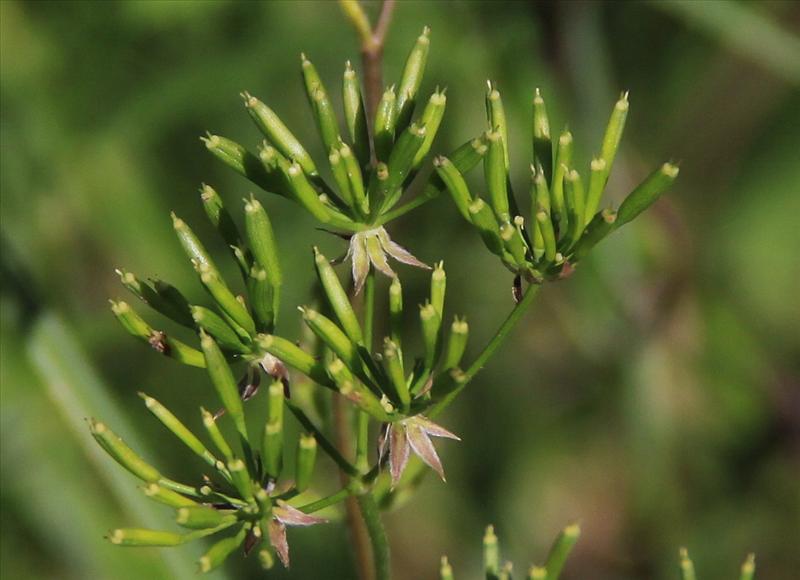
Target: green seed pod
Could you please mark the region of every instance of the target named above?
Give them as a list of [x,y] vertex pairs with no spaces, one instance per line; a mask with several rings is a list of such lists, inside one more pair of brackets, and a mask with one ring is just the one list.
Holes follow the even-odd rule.
[[197,502],[178,493],[162,486],[156,483],[150,483],[142,488],[147,497],[159,503],[175,508],[194,506],[200,505]]
[[605,209],[595,215],[591,222],[590,221],[581,237],[574,247],[572,253],[571,262],[577,262],[586,257],[593,247],[608,235],[616,229],[617,212],[609,209]]
[[484,159],[486,184],[491,204],[499,221],[504,222],[511,221],[507,185],[507,174],[504,159],[504,144],[501,133],[493,131],[487,134],[488,146],[488,152]]
[[365,218],[370,213],[369,202],[364,184],[362,172],[359,166],[359,161],[354,157],[351,148],[342,142],[339,148],[339,153],[347,173],[349,185],[356,207]]
[[503,103],[499,91],[493,85],[491,81],[487,81],[488,89],[486,96],[486,108],[489,130],[499,132],[502,138],[503,157],[506,173],[510,167],[508,149],[508,128]]
[[553,227],[550,216],[546,211],[540,209],[535,216],[537,221],[537,229],[542,239],[545,263],[552,263],[555,261],[557,252],[557,244]]
[[103,423],[89,418],[90,433],[106,452],[124,468],[132,474],[145,482],[154,483],[161,479],[160,473],[137,454],[118,436]]
[[567,208],[569,224],[565,248],[571,248],[577,241],[580,237],[584,228],[585,204],[585,197],[583,183],[577,170],[569,170],[565,176],[565,200]]
[[452,323],[450,332],[442,363],[442,370],[449,370],[458,367],[463,356],[467,342],[469,329],[467,322],[456,317]]
[[176,513],[176,523],[183,527],[191,529],[202,529],[215,528],[222,525],[234,523],[237,519],[235,515],[218,510],[211,507],[201,505],[180,507]]
[[348,207],[354,207],[354,202],[347,173],[347,169],[341,159],[341,155],[335,147],[328,156],[329,162],[333,176],[337,186],[337,190],[339,195]]
[[420,166],[429,152],[433,143],[444,115],[446,104],[446,96],[444,90],[440,91],[437,89],[431,96],[424,110],[419,125],[425,127],[425,133],[423,141],[414,158],[412,164],[412,168],[416,168]]
[[443,265],[443,261],[440,261],[434,268],[431,277],[430,301],[440,318],[443,318],[443,312],[446,287],[446,274]]
[[112,311],[122,325],[131,335],[144,341],[149,342],[154,331],[127,303],[122,301],[116,302],[110,301]]
[[325,149],[329,150],[335,147],[341,140],[339,125],[327,92],[314,66],[305,56],[301,54],[302,66],[302,73],[307,94]]
[[221,198],[215,189],[208,185],[202,183],[201,190],[201,200],[205,211],[212,224],[228,246],[243,247],[243,241],[231,216],[224,206]]
[[388,338],[384,339],[383,362],[392,385],[396,399],[401,405],[403,409],[408,409],[411,399],[403,368],[402,355],[397,345]]
[[539,89],[537,87],[533,101],[533,142],[534,160],[540,164],[544,171],[547,182],[551,183],[553,168],[553,153],[550,132],[549,121],[544,100],[541,96]]
[[278,249],[276,240],[269,216],[259,201],[252,197],[245,202],[245,217],[247,238],[255,260],[267,273],[269,283],[272,288],[273,301],[272,312],[276,314],[279,308],[280,290],[283,281]]
[[627,196],[618,210],[616,227],[620,227],[632,220],[649,207],[670,187],[678,175],[679,169],[676,165],[665,163],[651,174]]
[[279,379],[275,379],[270,385],[268,389],[268,413],[267,420],[271,422],[283,422],[285,397],[284,390],[284,383]]
[[313,474],[315,464],[317,448],[316,438],[311,434],[300,433],[296,454],[295,481],[295,490],[300,493],[306,491],[310,485]]
[[439,156],[434,160],[434,164],[437,174],[449,192],[458,210],[467,221],[471,223],[471,218],[469,207],[472,202],[472,196],[463,176],[454,163],[444,156]]
[[148,410],[171,432],[192,451],[207,463],[212,466],[216,466],[218,460],[194,434],[171,412],[158,401],[152,397],[140,392],[139,396],[143,399]]
[[374,126],[374,138],[375,152],[376,156],[379,161],[386,161],[391,151],[394,140],[396,117],[396,97],[394,85],[387,89],[383,94],[376,111],[376,116]]
[[264,465],[264,469],[271,479],[277,479],[281,473],[282,465],[283,431],[283,424],[282,420],[266,422],[264,428],[262,436],[262,457]]
[[533,565],[529,568],[527,576],[527,580],[547,580],[548,576],[547,569],[543,567]]
[[290,163],[284,159],[279,159],[279,166],[285,177],[295,200],[314,216],[318,220],[324,223],[331,221],[331,211],[321,200],[318,192],[311,183],[299,164],[296,162]]
[[312,96],[312,109],[315,115],[324,146],[329,149],[335,147],[341,140],[341,136],[339,132],[338,122],[327,94],[320,86],[315,89]]
[[573,138],[571,133],[567,129],[559,136],[553,179],[549,189],[551,197],[551,210],[554,215],[556,221],[559,225],[559,233],[561,237],[567,233],[568,223],[568,218],[564,195],[564,187],[565,175],[572,163],[573,147]]
[[628,97],[628,93],[624,92],[616,103],[609,120],[603,139],[600,158],[605,162],[605,178],[607,179],[612,167],[623,133],[629,106]]
[[361,360],[357,347],[351,340],[333,321],[321,314],[309,308],[301,308],[303,319],[316,336],[321,340],[354,372],[360,368]]
[[524,266],[526,262],[526,250],[525,243],[518,229],[512,224],[507,222],[500,226],[500,236],[503,242],[505,248],[512,256],[516,265],[520,267]]
[[256,98],[244,92],[245,107],[259,129],[275,148],[288,158],[292,159],[301,166],[306,174],[313,176],[318,174],[317,170],[312,158],[296,138],[275,113],[267,106]]
[[375,393],[366,386],[360,380],[354,380],[353,376],[342,361],[336,358],[329,363],[327,369],[330,376],[336,385],[339,393],[346,398],[363,411],[380,421],[390,421],[394,418],[387,411],[382,401],[377,397]]
[[321,364],[312,356],[305,352],[295,344],[281,337],[274,335],[259,334],[254,341],[259,348],[278,358],[282,361],[313,380],[323,386],[331,387],[332,385],[325,372]]
[[413,47],[406,61],[398,88],[396,109],[398,131],[404,129],[409,123],[413,114],[415,102],[424,73],[430,42],[430,29],[426,26]]
[[499,561],[499,550],[498,539],[495,534],[493,526],[489,525],[487,528],[483,538],[483,567],[487,578],[497,578],[500,566]]
[[286,191],[281,182],[268,172],[259,158],[248,151],[241,145],[231,140],[218,135],[209,135],[201,139],[208,150],[221,161],[266,191],[285,196]]
[[387,165],[389,173],[388,178],[384,184],[385,192],[390,193],[402,186],[412,169],[414,160],[424,142],[427,132],[427,127],[413,123],[400,134],[389,156]]
[[439,333],[441,325],[441,319],[432,304],[428,303],[420,307],[420,317],[425,350],[424,365],[426,369],[431,369],[434,367],[438,353],[439,343]]
[[370,159],[370,149],[365,107],[358,79],[355,72],[352,68],[350,61],[347,61],[343,79],[343,100],[346,124],[349,136],[359,163],[363,166],[368,166]]
[[201,330],[201,346],[205,356],[207,370],[217,393],[224,407],[234,421],[238,432],[245,442],[248,438],[243,408],[237,385],[230,368],[216,342],[205,332]]
[[241,353],[245,353],[249,352],[249,348],[243,344],[241,340],[234,330],[225,320],[210,309],[200,306],[192,306],[191,309],[193,318],[199,328],[203,329],[215,339],[222,348]]
[[[148,302],[143,293],[144,288],[147,287],[147,283],[142,281],[134,274],[126,270],[117,268],[115,272],[120,278],[120,280],[124,287],[141,300],[146,303]],[[151,288],[152,296],[156,296],[154,292]]]
[[209,293],[224,313],[250,336],[256,333],[255,323],[245,307],[231,291],[215,270],[211,269],[208,265],[200,264],[197,268],[201,281]]
[[201,411],[203,424],[213,443],[223,456],[227,462],[231,462],[234,457],[232,449],[222,434],[213,415],[205,409],[201,407]]
[[679,549],[681,580],[696,580],[696,575],[693,562],[690,557],[686,548],[681,548]]
[[162,531],[130,528],[124,528],[111,531],[108,536],[109,541],[115,545],[145,547],[170,547],[182,544],[186,541],[186,536],[178,533]]
[[188,301],[180,291],[174,286],[158,278],[152,278],[152,286],[155,296],[150,295],[149,289],[143,287],[144,294],[149,304],[153,303],[157,303],[158,307],[152,306],[157,310],[164,315],[178,323],[191,328],[195,327],[191,314],[190,305]]
[[251,270],[249,275],[247,284],[250,301],[258,332],[271,332],[274,327],[277,314],[274,307],[274,295],[273,288],[268,276],[267,271],[259,266],[254,266]]
[[[475,138],[463,144],[450,154],[449,158],[453,164],[462,174],[467,172],[480,162],[486,153],[487,149],[482,138]],[[438,172],[430,178],[422,192],[419,199],[432,199],[436,197],[447,188],[445,182]],[[435,167],[438,158],[434,158],[434,165]]]
[[236,535],[224,538],[216,542],[199,560],[199,567],[201,572],[206,573],[211,571],[220,566],[226,560],[228,556],[239,548],[246,538],[248,529],[246,526],[242,526]]
[[605,187],[607,176],[607,165],[605,159],[598,158],[591,161],[591,170],[588,193],[587,194],[585,208],[584,223],[588,224],[595,214],[599,206],[602,194]]
[[580,535],[580,527],[576,523],[565,528],[556,539],[549,553],[545,567],[548,573],[548,579],[557,580],[560,576],[567,558],[572,550]]
[[254,486],[244,462],[240,459],[235,459],[227,464],[227,468],[231,475],[231,479],[234,486],[242,498],[249,503],[254,502]]
[[217,269],[209,254],[199,239],[184,221],[176,216],[174,212],[171,215],[173,222],[173,227],[178,237],[180,243],[189,259],[194,263],[207,266],[215,272]]
[[440,580],[454,580],[453,571],[451,566],[446,556],[442,556],[440,563],[440,567],[439,576]]
[[741,567],[740,576],[740,580],[753,580],[755,572],[755,555],[752,553],[750,553]]
[[180,341],[167,336],[164,332],[153,329],[125,302],[111,302],[112,311],[123,326],[131,335],[145,342],[158,352],[187,365],[203,368],[205,363],[202,353]]
[[471,170],[481,162],[489,149],[484,135],[470,140],[460,146],[448,156],[460,173],[464,174]]
[[543,233],[540,228],[538,220],[535,220],[532,224],[532,229],[533,233],[532,238],[532,254],[534,262],[539,262],[541,258],[545,255],[545,243]]
[[344,363],[338,357],[333,357],[333,358],[326,368],[328,373],[336,385],[340,386],[345,383],[353,381],[353,375]]
[[548,189],[546,180],[543,172],[539,171],[534,173],[532,188],[532,206],[534,209],[534,220],[542,238],[544,249],[545,260],[551,264],[555,259],[557,248],[557,242],[551,216],[550,199],[550,193]]
[[272,552],[269,548],[264,548],[259,551],[258,556],[259,564],[263,570],[270,570],[274,567],[275,561],[274,556]]
[[504,253],[503,242],[500,236],[500,229],[495,216],[491,209],[485,203],[482,199],[477,199],[470,204],[468,209],[471,221],[479,231],[486,247],[493,253],[502,257]]
[[398,346],[401,345],[401,340],[403,324],[403,305],[402,288],[399,277],[393,278],[389,288],[389,304],[390,320],[391,338]]
[[364,341],[361,327],[347,295],[330,263],[325,256],[321,254],[316,246],[313,249],[316,270],[328,300],[342,328],[349,339],[354,343],[363,345]]

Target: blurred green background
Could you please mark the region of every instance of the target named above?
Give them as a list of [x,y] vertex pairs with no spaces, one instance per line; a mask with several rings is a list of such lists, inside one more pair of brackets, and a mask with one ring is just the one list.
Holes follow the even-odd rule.
[[[796,579],[800,564],[800,258],[800,4],[789,2],[400,2],[386,45],[386,80],[396,79],[410,45],[425,23],[434,31],[424,90],[448,86],[448,110],[436,151],[445,152],[482,130],[485,79],[497,80],[510,115],[513,179],[524,183],[529,155],[530,99],[535,86],[542,87],[556,130],[568,121],[587,167],[619,90],[631,90],[631,113],[610,189],[615,202],[656,165],[672,157],[682,163],[677,186],[649,213],[604,244],[570,280],[548,286],[511,341],[441,420],[464,440],[439,446],[448,474],[447,486],[429,477],[414,499],[387,517],[397,578],[433,578],[440,554],[447,553],[460,577],[477,577],[481,530],[492,522],[518,572],[544,557],[549,542],[565,523],[580,520],[584,532],[565,578],[676,578],[677,547],[688,546],[702,578],[734,578],[747,551],[758,553],[759,579]],[[237,214],[250,185],[211,158],[197,138],[208,129],[252,146],[259,141],[237,94],[245,89],[264,99],[320,154],[299,78],[299,51],[312,57],[335,96],[345,59],[359,60],[355,36],[334,2],[1,2],[2,124],[2,420],[1,573],[4,578],[189,578],[201,547],[166,551],[117,549],[102,539],[106,530],[121,525],[165,525],[170,511],[144,502],[134,480],[97,451],[82,418],[99,415],[160,466],[198,467],[146,412],[135,392],[144,388],[196,425],[197,405],[215,405],[204,374],[158,357],[125,335],[109,311],[107,297],[127,297],[113,270],[122,265],[144,277],[158,275],[202,295],[171,231],[170,209],[187,219],[206,240],[212,239],[197,196],[201,180],[214,185]],[[391,235],[425,261],[446,260],[450,311],[468,315],[474,355],[510,309],[510,278],[443,197],[391,225]],[[308,300],[311,242],[335,255],[341,243],[319,231],[297,206],[266,198],[285,257],[286,279],[282,333],[294,339],[301,331],[294,307]],[[335,524],[291,532],[293,573],[271,572],[275,578],[353,578],[343,526]],[[261,577],[257,562],[234,557],[217,578]],[[428,275],[406,268],[401,272],[411,305],[424,294]]]

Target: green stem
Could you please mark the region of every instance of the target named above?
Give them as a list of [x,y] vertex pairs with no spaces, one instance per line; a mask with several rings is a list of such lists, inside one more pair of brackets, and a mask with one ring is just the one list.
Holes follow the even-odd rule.
[[335,493],[305,505],[299,507],[298,509],[307,514],[313,513],[340,502],[352,495],[352,491],[348,487],[344,487]]
[[469,382],[483,367],[494,354],[523,316],[539,292],[541,285],[536,284],[529,286],[521,301],[517,304],[481,353],[464,373],[464,382],[433,407],[427,415],[431,418],[435,417],[443,411]]
[[[363,327],[365,345],[371,354],[373,347],[375,301],[375,270],[371,268],[369,272],[365,283]],[[369,415],[362,411],[357,411],[356,442],[356,450],[355,465],[362,473],[367,471],[368,465],[369,430]]]
[[379,510],[371,491],[357,497],[358,503],[362,517],[367,528],[371,543],[372,549],[375,572],[375,580],[389,580],[391,576],[390,563],[390,552],[388,540],[380,517]]
[[395,209],[381,215],[377,218],[373,224],[373,227],[378,227],[395,219],[400,217],[413,210],[436,198],[422,194],[421,194],[403,205],[400,206]]

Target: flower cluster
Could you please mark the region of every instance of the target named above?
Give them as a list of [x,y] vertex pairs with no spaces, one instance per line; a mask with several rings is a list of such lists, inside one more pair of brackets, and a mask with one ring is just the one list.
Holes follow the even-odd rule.
[[551,141],[550,123],[543,98],[537,88],[533,100],[531,176],[529,186],[529,212],[523,215],[512,190],[508,146],[508,128],[505,111],[499,91],[490,81],[485,99],[488,127],[483,137],[485,185],[488,203],[472,193],[458,164],[444,156],[436,157],[434,164],[460,213],[480,234],[486,246],[511,272],[533,284],[569,275],[574,267],[604,237],[633,219],[658,199],[677,177],[678,168],[668,162],[656,170],[628,195],[617,211],[610,209],[598,210],[621,139],[629,106],[628,94],[624,93],[614,106],[602,143],[600,155],[591,161],[588,189],[573,162],[573,135],[567,130],[561,133],[555,147]]
[[[471,365],[462,364],[470,327],[460,316],[445,324],[446,275],[442,261],[431,268],[391,239],[384,225],[448,190],[462,216],[479,231],[487,247],[521,280],[535,285],[566,275],[597,241],[647,208],[675,178],[678,169],[667,163],[632,192],[617,211],[597,211],[619,141],[627,107],[626,95],[616,104],[599,159],[594,160],[587,193],[572,163],[571,136],[564,132],[553,151],[544,104],[538,92],[534,100],[533,164],[530,219],[526,224],[511,190],[505,115],[499,93],[491,84],[486,98],[490,130],[435,161],[435,169],[417,197],[399,204],[430,153],[446,104],[446,93],[437,89],[414,118],[430,41],[427,27],[411,49],[399,82],[385,91],[369,124],[358,79],[348,62],[342,84],[346,132],[342,133],[325,86],[311,62],[302,55],[302,73],[310,107],[326,151],[333,185],[322,179],[316,162],[271,108],[248,93],[243,93],[246,109],[265,138],[256,154],[223,136],[207,135],[204,143],[215,156],[266,191],[294,200],[324,226],[350,242],[345,258],[352,266],[352,292],[348,292],[329,259],[313,247],[313,263],[323,298],[319,305],[298,307],[315,341],[314,351],[282,336],[276,322],[282,299],[283,276],[278,247],[267,211],[253,195],[244,201],[244,228],[239,228],[215,189],[205,184],[200,191],[203,205],[211,224],[229,248],[242,280],[235,285],[226,280],[201,241],[187,223],[173,214],[173,226],[180,243],[210,299],[210,304],[192,304],[179,289],[160,279],[145,280],[119,269],[122,284],[145,304],[182,327],[198,341],[193,345],[152,326],[125,301],[112,301],[112,310],[127,331],[161,354],[188,365],[205,368],[222,407],[215,413],[200,409],[209,446],[152,396],[142,395],[148,409],[180,441],[207,464],[208,471],[187,484],[170,479],[139,456],[102,422],[90,420],[91,433],[107,453],[145,484],[145,495],[174,509],[183,533],[121,528],[109,534],[112,543],[129,546],[171,546],[228,531],[199,561],[202,571],[212,570],[240,547],[246,555],[258,547],[262,562],[270,566],[275,554],[287,567],[290,561],[285,527],[322,523],[316,512],[357,495],[364,519],[377,518],[377,505],[402,483],[412,453],[443,479],[445,471],[431,438],[459,439],[433,420],[478,372],[519,320],[528,301],[517,306]],[[293,372],[320,386],[319,396],[347,402],[357,428],[354,450],[342,448],[342,439],[317,424],[314,409],[292,394]],[[405,326],[402,284],[389,259],[431,271],[429,298],[419,308],[417,342]],[[311,488],[318,448],[331,459],[343,476],[342,488],[324,497]],[[387,337],[374,337],[376,271],[390,278],[385,304],[389,321]],[[259,385],[267,375],[266,415],[255,439],[244,412],[258,403]],[[463,176],[483,160],[489,204],[472,195]],[[284,411],[288,410],[302,429],[297,441],[289,441]],[[370,423],[379,434],[377,447],[370,445]],[[363,294],[363,314],[354,306],[356,294]],[[294,460],[285,462],[286,448],[294,444]],[[372,545],[380,547],[380,533],[374,533]],[[377,448],[372,465],[369,448]]]

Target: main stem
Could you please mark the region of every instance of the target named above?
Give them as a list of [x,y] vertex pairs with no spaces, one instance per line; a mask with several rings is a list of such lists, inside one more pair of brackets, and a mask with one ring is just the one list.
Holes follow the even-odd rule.
[[[365,96],[368,118],[373,120],[381,97],[383,81],[382,76],[382,62],[384,43],[395,5],[395,0],[384,0],[376,25],[372,27],[366,14],[357,0],[340,0],[340,5],[360,36],[362,61],[364,72]],[[353,516],[352,501],[347,501],[348,521],[353,536],[363,532],[365,526],[371,543],[375,580],[389,580],[391,574],[389,544],[381,521],[378,507],[371,489],[367,486],[357,497],[357,505],[362,519],[356,520]],[[366,282],[363,323],[367,349],[371,352],[373,347],[374,293],[374,270],[371,268]],[[367,462],[369,418],[360,410],[357,414],[357,426],[356,465],[359,470],[366,470]],[[370,577],[370,570],[365,565],[363,546],[356,542],[354,546],[358,567],[358,574],[361,579]]]
[[388,541],[380,516],[379,509],[372,492],[370,491],[358,496],[358,503],[364,521],[367,527],[371,542],[375,569],[376,580],[389,580],[391,576],[390,563],[390,550]]

